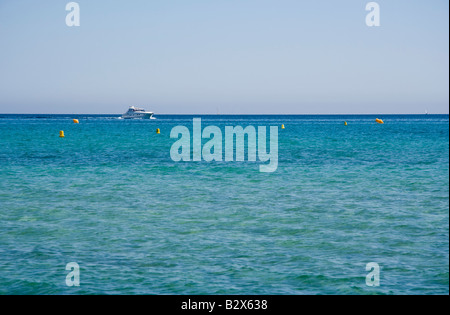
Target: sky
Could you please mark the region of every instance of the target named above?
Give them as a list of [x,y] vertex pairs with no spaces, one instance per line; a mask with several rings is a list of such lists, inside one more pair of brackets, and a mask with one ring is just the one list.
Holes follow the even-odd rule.
[[66,0],[0,0],[0,113],[95,114],[122,114],[132,104],[160,114],[395,114],[401,113],[422,114],[426,111],[432,114],[449,113],[449,2],[445,0],[394,0],[376,1],[380,8],[380,27],[366,26],[366,0],[123,0],[79,0],[80,26],[66,26]]

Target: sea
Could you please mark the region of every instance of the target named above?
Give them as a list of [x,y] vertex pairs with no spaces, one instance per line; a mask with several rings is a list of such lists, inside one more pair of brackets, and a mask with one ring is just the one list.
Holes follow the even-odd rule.
[[[188,295],[405,295],[449,295],[449,115],[156,115],[154,120],[123,120],[117,115],[0,115],[0,294],[53,295],[87,294]],[[169,137],[175,126],[184,126],[192,130],[193,118],[201,118],[202,127],[215,126],[225,133],[225,126],[278,127],[278,166],[274,172],[260,172],[261,161],[174,161],[169,152],[177,139]],[[375,123],[376,118],[382,119],[384,124]]]

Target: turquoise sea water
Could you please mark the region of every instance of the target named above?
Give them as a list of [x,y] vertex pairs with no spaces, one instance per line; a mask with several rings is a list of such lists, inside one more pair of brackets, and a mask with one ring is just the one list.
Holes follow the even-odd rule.
[[[449,115],[393,115],[377,116],[385,121],[384,125],[375,124],[375,116],[159,116],[153,121],[123,121],[114,116],[64,115],[0,115],[0,294],[449,294]],[[224,126],[287,126],[279,131],[279,166],[275,173],[259,173],[260,162],[172,162],[169,150],[175,140],[168,137],[173,126],[182,125],[192,128],[192,117],[202,117],[202,126],[215,125],[224,130]],[[80,287],[66,287],[66,265],[69,261],[80,264]],[[381,267],[379,288],[366,286],[366,265],[375,261]],[[59,130],[64,130],[66,138],[59,138]],[[81,124],[74,124],[71,118],[78,118]],[[161,129],[160,136],[155,133],[156,127]]]

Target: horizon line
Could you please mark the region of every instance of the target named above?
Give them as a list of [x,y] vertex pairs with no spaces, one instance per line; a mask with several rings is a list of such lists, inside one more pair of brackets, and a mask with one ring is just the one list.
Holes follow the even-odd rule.
[[[219,114],[211,113],[180,113],[176,114],[166,113],[161,113],[157,114],[154,114],[154,116],[161,115],[174,115],[172,116],[180,115],[198,115],[221,116],[252,116],[256,115],[275,116],[287,116],[291,115],[300,116],[314,115],[318,116],[323,115],[424,115],[422,116],[431,115],[449,115],[449,113],[313,113],[309,114],[305,113],[292,113],[288,114],[284,113],[266,113],[262,114],[248,113],[244,114],[238,113],[232,113],[228,114],[224,113]],[[123,114],[111,113],[0,113],[0,115],[113,115],[120,116]]]

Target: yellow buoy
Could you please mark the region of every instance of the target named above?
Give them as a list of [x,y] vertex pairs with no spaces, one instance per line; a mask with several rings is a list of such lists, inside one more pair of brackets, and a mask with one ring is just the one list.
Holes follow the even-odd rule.
[[380,124],[384,124],[384,121],[380,119],[377,118],[375,121]]
[[59,137],[62,138],[64,138],[65,137],[64,133],[65,132],[61,130],[59,133]]
[[158,129],[160,128],[156,129],[156,133],[159,134],[160,134],[160,129]]
[[73,122],[77,124],[79,123],[79,120],[77,119],[73,119]]
[[281,129],[285,129],[285,127],[283,123],[281,126]]
[[344,124],[346,127],[348,125],[346,121],[345,120]]

